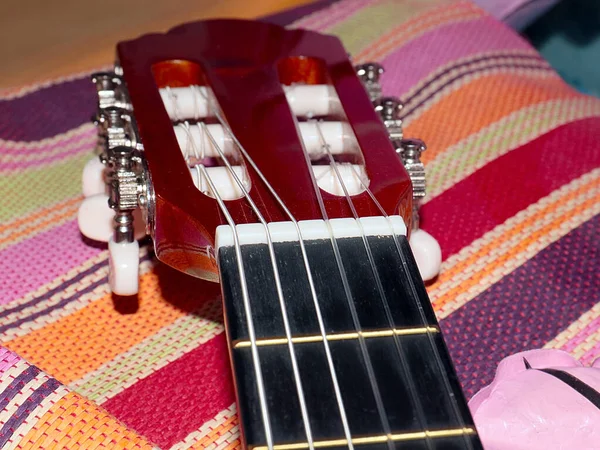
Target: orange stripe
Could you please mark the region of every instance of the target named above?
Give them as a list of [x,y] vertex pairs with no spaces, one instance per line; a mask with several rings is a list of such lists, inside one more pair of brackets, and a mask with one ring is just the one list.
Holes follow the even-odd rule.
[[577,93],[557,77],[547,78],[529,77],[525,74],[504,74],[485,75],[466,84],[449,93],[414,119],[409,116],[406,126],[406,135],[417,136],[427,141],[428,149],[423,155],[423,162],[430,161],[450,146],[512,113],[535,104],[551,100],[577,97]]
[[27,216],[21,217],[19,219],[0,226],[0,233],[1,233],[8,229],[18,227],[23,224],[32,221],[49,214],[60,209],[76,205],[78,206],[84,198],[78,195],[78,197],[67,200],[37,211],[32,214]]
[[[527,249],[528,246],[561,227],[564,222],[564,216],[557,218],[552,222],[532,234],[527,238],[522,240],[518,245],[495,260],[488,266],[476,272],[468,279],[448,291],[444,295],[434,302],[435,311],[441,310],[447,304],[453,301],[460,293],[468,290],[479,283],[486,277],[499,267],[506,265],[508,261],[515,259],[518,254]],[[555,202],[548,205],[537,213],[515,227],[508,230],[501,237],[490,242],[468,258],[458,263],[447,271],[443,272],[438,283],[449,280],[463,272],[470,266],[476,263],[479,258],[490,253],[515,234],[524,233],[524,230],[541,217],[549,214],[556,209],[588,191],[598,188],[598,180],[583,186]],[[600,201],[600,190],[598,195],[586,201],[573,210],[569,210],[567,214],[571,216],[578,211],[582,211]],[[430,290],[435,291],[435,284]]]
[[[163,265],[159,265],[153,271],[142,276],[140,280],[139,309],[134,314],[123,314],[116,311],[111,294],[107,295],[85,307],[42,328],[8,342],[4,345],[65,384],[69,383],[96,369],[181,317],[190,311],[195,309],[199,296],[198,292],[202,287],[197,280],[179,273]],[[128,300],[117,299],[117,303]]]
[[66,218],[72,217],[77,211],[79,205],[74,205],[73,207],[69,207],[66,211],[61,214],[49,217],[48,219],[38,223],[31,227],[26,228],[12,234],[10,234],[5,238],[0,240],[0,246],[5,243],[15,240],[21,237],[26,236],[45,229],[50,225],[58,223],[62,220]]
[[63,448],[74,449],[79,448],[92,449],[150,449],[154,448],[147,441],[124,426],[113,417],[92,402],[74,393],[68,393],[54,405],[39,419],[37,424],[22,438],[17,447],[19,449],[46,449]]
[[401,24],[382,36],[356,55],[355,60],[358,62],[370,60],[379,61],[383,59],[391,52],[403,44],[425,32],[436,27],[460,20],[475,19],[483,16],[482,11],[464,3],[460,3],[447,8],[445,7],[436,11],[427,11],[424,15],[418,16],[413,19]]

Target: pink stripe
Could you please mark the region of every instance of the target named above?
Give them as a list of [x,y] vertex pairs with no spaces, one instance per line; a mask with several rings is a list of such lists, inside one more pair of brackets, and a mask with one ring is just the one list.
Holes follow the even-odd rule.
[[591,322],[583,329],[579,332],[570,340],[564,345],[560,348],[566,351],[572,351],[579,345],[588,338],[600,328],[600,316]]
[[0,305],[6,304],[27,294],[73,269],[99,253],[101,250],[84,243],[77,226],[77,221],[73,220],[55,228],[39,234],[32,238],[6,248],[0,252]]
[[360,10],[379,2],[375,2],[372,0],[348,0],[335,3],[333,5],[315,13],[307,18],[295,22],[295,26],[300,26],[300,27],[315,31],[323,31],[332,27],[358,12]]
[[25,161],[16,161],[4,163],[0,163],[0,171],[9,171],[20,170],[47,165],[56,162],[64,161],[66,158],[83,153],[89,153],[91,158],[94,143],[90,140],[86,140],[65,151],[57,153],[44,157],[39,157],[33,160]]
[[[481,54],[481,50],[490,51],[523,49],[532,50],[531,46],[524,40],[512,33],[507,33],[504,25],[487,16],[470,21],[450,24],[435,29],[422,35],[399,48],[385,58],[382,63],[386,70],[382,77],[383,88],[386,93],[394,95],[403,95],[416,84],[437,69],[449,63],[472,55]],[[407,61],[410,61],[410,70],[406,70]],[[400,72],[403,76],[391,76]],[[423,54],[427,54],[427,58],[423,58]]]
[[585,365],[591,365],[596,359],[600,358],[600,342],[598,342],[595,346],[588,351],[580,358],[580,362]]
[[2,347],[0,347],[0,374],[4,373],[16,364],[20,359],[16,354],[9,350]]
[[[83,142],[94,142],[96,138],[97,132],[94,128],[88,127],[69,135],[64,134],[58,135],[51,139],[45,139],[46,143],[35,147],[35,142],[26,142],[4,141],[0,142],[0,154],[24,155],[25,154],[39,154],[53,151],[59,148]],[[73,133],[72,129],[69,133]]]

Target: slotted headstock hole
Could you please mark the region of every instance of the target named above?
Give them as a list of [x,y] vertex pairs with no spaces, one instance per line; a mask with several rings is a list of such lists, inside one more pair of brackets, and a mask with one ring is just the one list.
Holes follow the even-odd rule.
[[361,194],[370,184],[365,169],[364,157],[357,140],[332,83],[327,66],[322,59],[305,56],[295,56],[281,59],[278,64],[278,74],[292,113],[297,118],[300,137],[310,157],[313,173],[320,188],[331,194],[342,196],[347,192],[351,195]]
[[175,60],[164,61],[153,64],[152,71],[156,83],[159,88],[171,87],[171,88],[192,86],[190,85],[206,86],[206,78],[200,65],[191,61],[177,59]]
[[[244,197],[244,191],[248,192],[251,187],[246,167],[215,96],[200,65],[192,61],[180,60],[171,60],[155,63],[152,67],[152,72],[166,111],[171,121],[177,143],[190,170],[190,175],[196,187],[205,194],[215,198],[211,185],[215,187],[219,196],[224,200],[233,200]],[[200,170],[200,166],[206,167],[206,171]]]
[[282,58],[278,64],[278,70],[280,82],[284,85],[300,84],[313,85],[324,85],[329,84],[329,79],[325,62],[318,58],[302,56]]

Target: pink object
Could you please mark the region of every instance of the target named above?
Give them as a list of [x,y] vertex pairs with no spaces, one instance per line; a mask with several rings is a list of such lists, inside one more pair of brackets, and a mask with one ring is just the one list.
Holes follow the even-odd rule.
[[600,449],[600,360],[596,360],[591,367],[585,367],[566,352],[548,349],[521,352],[504,359],[499,365],[493,382],[477,393],[468,403],[483,444],[486,450],[547,450]]

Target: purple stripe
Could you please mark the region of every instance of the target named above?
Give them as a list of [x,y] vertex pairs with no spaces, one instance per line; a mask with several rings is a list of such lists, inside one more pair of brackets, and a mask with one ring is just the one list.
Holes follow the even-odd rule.
[[466,394],[469,398],[492,381],[498,364],[505,357],[524,350],[540,348],[592,307],[600,301],[600,294],[597,288],[600,284],[600,246],[596,245],[600,238],[600,215],[597,215],[539,253],[524,265],[514,271],[441,322],[445,338]]
[[75,277],[71,278],[40,296],[36,297],[29,301],[11,308],[8,308],[0,312],[0,318],[5,317],[16,312],[19,312],[25,309],[36,305],[43,301],[48,299],[60,292],[65,290],[72,285],[78,282],[89,275],[90,275],[107,266],[107,261],[102,261],[79,273]]
[[[76,292],[70,296],[63,299],[57,303],[43,310],[28,315],[20,319],[5,325],[0,326],[0,335],[11,329],[16,328],[27,322],[35,321],[37,318],[45,316],[56,310],[63,308],[68,304],[78,300],[81,297],[91,292],[98,287],[103,285],[107,282],[107,277],[103,277],[103,278],[94,282],[90,285]],[[140,263],[148,261],[153,257],[151,254],[147,254],[146,256],[140,259]],[[34,301],[34,303],[38,303],[38,301]]]
[[24,323],[34,321],[38,318],[47,315],[53,311],[60,309],[72,302],[77,300],[82,296],[92,291],[98,287],[106,283],[106,277],[95,282],[83,289],[63,299],[59,302],[46,309],[28,315],[20,319],[5,325],[0,326],[0,334],[4,334],[7,330],[18,327]]
[[4,163],[0,163],[0,171],[5,172],[14,171],[21,171],[42,166],[48,166],[56,162],[63,163],[68,159],[85,153],[91,155],[95,142],[90,140],[89,142],[83,142],[72,148],[65,151],[42,157],[39,157],[35,159],[23,161],[12,161]]
[[301,6],[278,13],[264,17],[261,20],[282,26],[287,26],[307,15],[314,13],[334,4],[341,0],[322,0],[316,2]]
[[[386,57],[381,62],[386,71],[382,76],[384,91],[394,95],[401,95],[405,93],[420,81],[439,68],[445,66],[453,61],[484,52],[503,50],[531,50],[532,48],[525,40],[512,33],[507,33],[507,27],[488,17],[465,22],[453,23],[436,28],[403,45]],[[406,70],[407,61],[410,61],[410,70]]]
[[[460,68],[483,62],[501,61],[508,58],[531,62],[540,62],[539,67],[550,67],[539,55],[516,55],[508,53],[499,53],[492,55],[486,55],[477,57],[467,60],[463,60],[446,68],[441,72],[436,74],[433,78],[431,78],[409,97],[402,98],[404,105],[406,105],[428,88],[432,84],[443,77],[445,75]],[[478,68],[480,70],[484,70],[490,67],[496,67],[490,64],[484,67]]]
[[[95,90],[87,75],[70,81],[55,84],[17,98],[6,100],[0,100],[0,139],[18,141],[35,141],[54,136],[68,131],[90,121],[91,117],[95,110],[97,100]],[[303,6],[277,14],[265,17],[264,20],[279,24],[286,25],[308,14],[323,9],[340,0],[325,0],[312,4]]]
[[77,225],[77,221],[73,220],[6,248],[0,252],[0,304],[5,304],[37,289],[41,286],[54,280],[98,254],[101,250],[87,244],[82,238]]
[[35,141],[54,136],[68,131],[90,121],[91,116],[95,110],[97,101],[95,89],[87,76],[70,81],[55,84],[18,98],[6,100],[0,100],[0,139],[18,141]]
[[25,385],[33,379],[40,373],[40,369],[34,366],[29,366],[28,368],[16,377],[2,393],[0,393],[0,411],[4,410],[10,401],[22,390]]
[[474,69],[461,73],[448,81],[432,92],[416,105],[403,109],[401,113],[401,118],[405,119],[413,114],[422,106],[439,93],[459,80],[473,74],[487,71],[491,69],[527,69],[545,72],[555,72],[552,68],[538,64],[528,64],[508,63],[506,64],[495,64],[480,68]]
[[10,155],[21,156],[30,155],[37,156],[44,153],[53,152],[68,146],[74,147],[82,144],[97,138],[97,129],[90,124],[90,128],[76,128],[64,134],[55,136],[41,144],[43,141],[35,142],[33,145],[15,141],[8,141],[0,143],[0,154],[5,155]]
[[49,379],[44,384],[34,391],[9,419],[4,424],[0,432],[0,448],[3,447],[13,434],[15,430],[25,422],[29,416],[42,402],[46,398],[60,386],[60,383],[54,379]]

